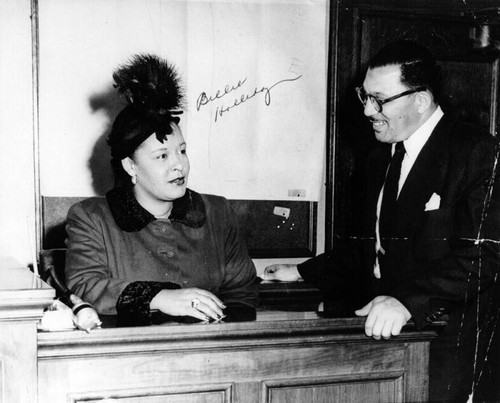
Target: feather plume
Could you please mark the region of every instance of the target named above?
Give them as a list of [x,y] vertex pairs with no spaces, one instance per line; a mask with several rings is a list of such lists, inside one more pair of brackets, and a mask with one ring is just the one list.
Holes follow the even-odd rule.
[[183,95],[178,76],[175,66],[160,58],[154,55],[146,54],[135,55],[127,64],[120,67],[114,71],[113,76],[115,83],[115,87],[120,93],[124,94],[127,100],[133,107],[138,109],[147,116],[160,118],[164,115],[176,115],[181,113]]

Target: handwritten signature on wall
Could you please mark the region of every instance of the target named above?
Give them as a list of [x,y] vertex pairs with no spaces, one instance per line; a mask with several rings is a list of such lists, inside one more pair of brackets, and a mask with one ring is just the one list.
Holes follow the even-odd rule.
[[196,107],[197,111],[208,104],[222,100],[221,103],[216,106],[214,118],[215,123],[225,114],[229,112],[233,109],[244,104],[246,102],[258,95],[263,94],[265,105],[268,106],[271,104],[271,90],[278,85],[287,82],[292,82],[300,79],[302,75],[292,78],[283,79],[269,86],[256,87],[251,91],[245,91],[240,95],[225,104],[224,101],[231,98],[229,95],[235,92],[243,87],[247,80],[247,77],[238,81],[235,85],[227,85],[222,89],[217,90],[214,95],[209,95],[205,92],[203,92],[197,97]]

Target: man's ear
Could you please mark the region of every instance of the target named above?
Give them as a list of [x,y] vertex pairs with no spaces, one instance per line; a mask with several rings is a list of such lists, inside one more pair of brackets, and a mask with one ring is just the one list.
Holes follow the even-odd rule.
[[135,166],[134,161],[129,157],[127,157],[123,159],[122,158],[121,163],[123,168],[127,173],[129,176],[134,177],[136,176],[135,170]]
[[428,91],[421,91],[416,94],[416,97],[418,112],[422,114],[423,113],[427,111],[431,106],[433,102],[433,98],[432,94]]

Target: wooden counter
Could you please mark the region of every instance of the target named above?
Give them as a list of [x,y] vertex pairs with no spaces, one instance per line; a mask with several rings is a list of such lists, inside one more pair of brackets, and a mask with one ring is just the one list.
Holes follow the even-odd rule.
[[[29,394],[23,389],[26,382],[24,375],[4,370],[0,386],[6,401],[51,403],[112,401],[132,403],[183,402],[365,402],[423,401],[427,399],[429,344],[434,332],[416,332],[408,325],[400,336],[387,341],[376,341],[366,337],[363,331],[363,318],[323,318],[314,312],[260,311],[256,322],[205,324],[168,324],[148,327],[96,329],[88,334],[82,331],[51,332],[32,332],[19,338],[13,354],[6,356],[6,348],[2,345],[0,365],[8,365],[27,344],[35,347],[23,365],[31,368]],[[19,326],[12,321],[2,318],[1,326]],[[42,296],[39,304],[49,304],[46,294]],[[36,314],[32,319],[33,327],[37,320]]]

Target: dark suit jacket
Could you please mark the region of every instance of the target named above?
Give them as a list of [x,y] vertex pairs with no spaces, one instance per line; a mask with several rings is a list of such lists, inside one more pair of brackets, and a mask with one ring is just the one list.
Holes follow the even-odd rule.
[[[382,144],[372,152],[368,160],[365,193],[364,228],[359,236],[336,239],[334,250],[298,265],[299,271],[304,279],[315,284],[327,294],[339,299],[354,298],[358,308],[377,295],[388,295],[396,298],[407,307],[417,328],[423,328],[442,317],[449,322],[433,345],[441,343],[440,350],[458,345],[463,347],[459,353],[463,355],[453,362],[448,351],[443,358],[450,361],[450,369],[468,362],[475,353],[476,341],[480,339],[480,350],[487,355],[488,341],[493,334],[499,307],[499,290],[496,281],[500,268],[500,177],[497,166],[498,144],[492,136],[482,133],[474,126],[457,122],[445,115],[437,125],[415,162],[400,192],[395,219],[395,240],[391,241],[381,264],[381,280],[374,279],[376,204],[390,158],[390,145]],[[425,206],[435,192],[441,199],[439,210],[425,211]],[[461,384],[479,369],[467,364],[468,378],[457,374]],[[431,352],[431,359],[444,359],[436,353]]]

